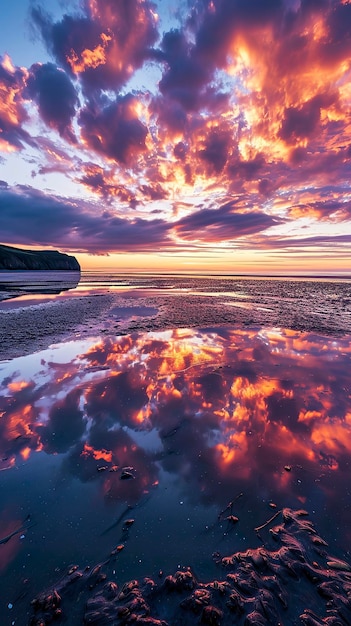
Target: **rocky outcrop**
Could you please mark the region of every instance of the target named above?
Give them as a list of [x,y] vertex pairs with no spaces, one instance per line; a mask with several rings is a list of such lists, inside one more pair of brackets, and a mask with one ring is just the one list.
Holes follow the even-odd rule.
[[75,257],[52,250],[46,250],[34,251],[21,249],[4,245],[0,245],[0,270],[51,270],[80,271],[80,266]]

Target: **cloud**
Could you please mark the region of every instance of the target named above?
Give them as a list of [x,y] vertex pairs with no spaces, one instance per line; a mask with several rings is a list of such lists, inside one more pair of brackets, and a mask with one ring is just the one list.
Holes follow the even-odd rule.
[[[345,246],[344,249],[348,254],[348,258],[351,241],[351,234],[347,233],[342,235],[318,235],[306,237],[300,237],[290,238],[282,237],[273,239],[270,245],[275,248],[287,248],[323,247],[326,252],[328,247],[329,248],[342,253],[342,246]],[[336,253],[335,251],[335,256],[340,256]]]
[[229,133],[224,130],[223,132],[216,128],[211,130],[205,140],[203,149],[198,152],[199,156],[203,161],[207,163],[210,173],[214,172],[217,173],[221,172],[226,164],[229,155],[231,140]]
[[22,149],[25,142],[33,146],[35,143],[31,138],[28,132],[23,129],[23,125],[28,118],[24,105],[22,97],[22,91],[25,83],[26,73],[23,69],[14,67],[9,57],[6,55],[0,58],[0,151],[9,152]]
[[185,111],[196,110],[202,106],[199,100],[200,95],[204,87],[207,83],[209,77],[207,68],[193,55],[193,48],[186,38],[184,34],[178,30],[174,30],[165,34],[161,43],[161,47],[163,54],[160,58],[165,62],[167,68],[159,84],[160,92],[165,96],[179,103]]
[[[350,219],[350,190],[351,137],[349,61],[351,52],[351,3],[338,0],[219,0],[188,2],[189,13],[178,14],[178,28],[161,29],[155,5],[148,0],[84,0],[78,11],[56,21],[37,6],[31,14],[55,62],[33,65],[28,69],[14,67],[7,56],[0,61],[0,150],[22,150],[27,144],[38,150],[27,155],[33,177],[40,185],[40,176],[66,175],[103,204],[74,199],[64,200],[59,194],[47,196],[28,187],[2,189],[1,201],[7,192],[6,206],[1,204],[9,241],[38,242],[97,250],[150,250],[190,246],[193,238],[202,249],[205,243],[223,242],[259,234],[286,218],[288,225],[301,218],[335,224]],[[38,137],[36,110],[47,127],[56,131],[55,145],[49,146],[51,132]],[[141,219],[136,210],[164,216],[176,221]],[[16,226],[7,205],[26,227]],[[274,248],[276,240],[266,234],[262,239]],[[49,214],[54,228],[49,229]],[[173,207],[180,207],[178,217]]]
[[59,64],[72,74],[79,75],[84,93],[91,98],[102,90],[119,90],[128,80],[136,69],[142,66],[150,55],[149,50],[158,38],[157,25],[158,19],[154,3],[148,1],[128,0],[84,0],[80,15],[64,15],[61,21],[53,22],[52,18],[41,9],[37,7],[32,10],[32,17],[48,49],[52,53]]
[[100,109],[93,105],[87,106],[81,110],[79,118],[82,138],[89,148],[110,159],[123,164],[128,164],[141,153],[146,151],[146,138],[148,134],[148,128],[138,119],[138,99],[130,93],[125,96],[118,97],[113,101],[108,103],[104,108]]
[[108,202],[111,203],[114,197],[124,202],[128,203],[130,207],[135,208],[137,204],[137,201],[134,192],[124,185],[118,183],[115,174],[113,170],[109,171],[97,165],[92,163],[84,165],[84,175],[79,178],[79,181],[88,188],[102,197]]
[[29,75],[27,79],[27,90],[28,96],[34,100],[38,105],[39,113],[42,119],[48,126],[57,130],[60,135],[71,141],[75,140],[72,128],[72,122],[76,112],[76,108],[78,104],[78,97],[75,88],[67,74],[52,63],[40,64],[33,64],[29,71]]
[[321,117],[321,109],[324,108],[326,109],[338,100],[337,92],[333,94],[319,94],[298,107],[288,107],[285,111],[279,135],[282,139],[288,143],[293,143],[299,139],[308,138],[314,135],[320,123]]
[[137,251],[155,251],[171,245],[169,237],[170,226],[162,219],[147,220],[140,218],[130,219],[118,217],[114,210],[102,210],[92,203],[72,199],[68,200],[57,196],[50,196],[25,185],[12,188],[0,189],[0,216],[2,227],[2,238],[4,242],[16,244],[20,241],[24,244],[51,246],[94,253],[119,252],[132,250]]
[[254,211],[243,213],[235,212],[231,203],[216,209],[203,209],[193,213],[183,218],[176,223],[174,227],[179,237],[188,240],[200,240],[210,242],[229,241],[241,237],[258,233],[266,229],[279,223],[281,221],[262,212]]

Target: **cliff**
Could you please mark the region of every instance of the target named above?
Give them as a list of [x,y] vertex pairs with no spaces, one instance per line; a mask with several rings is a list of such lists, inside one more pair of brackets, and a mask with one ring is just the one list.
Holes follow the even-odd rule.
[[57,251],[45,250],[37,251],[25,250],[0,244],[0,270],[53,270],[80,271],[80,266],[75,257]]

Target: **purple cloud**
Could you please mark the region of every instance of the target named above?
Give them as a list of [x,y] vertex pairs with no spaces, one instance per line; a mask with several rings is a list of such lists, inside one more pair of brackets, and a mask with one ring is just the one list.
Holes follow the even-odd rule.
[[94,105],[89,105],[82,109],[79,118],[79,123],[81,127],[81,135],[90,148],[108,158],[126,165],[136,156],[146,150],[145,142],[148,132],[147,127],[139,120],[136,112],[137,98],[130,94],[116,98],[116,100],[108,103],[104,108],[100,109]]
[[102,90],[119,90],[128,80],[134,71],[140,67],[150,56],[150,49],[158,37],[155,5],[149,1],[141,2],[137,0],[95,0],[91,2],[84,0],[80,15],[64,15],[61,21],[55,23],[50,16],[38,7],[32,9],[32,17],[48,49],[60,65],[70,72],[80,77],[84,93],[89,97],[94,97]]
[[61,136],[71,141],[75,140],[72,129],[72,121],[75,115],[78,102],[78,97],[74,86],[66,73],[51,63],[44,64],[35,64],[30,68],[27,83],[28,96],[32,98],[38,105],[39,113],[44,122],[50,127],[57,129]]
[[2,228],[2,240],[9,244],[19,242],[31,245],[55,246],[64,249],[96,253],[131,251],[153,251],[172,245],[169,237],[170,225],[162,219],[145,220],[141,218],[125,219],[117,216],[112,209],[102,211],[94,204],[72,199],[68,200],[57,196],[50,196],[26,186],[18,186],[14,188],[0,189],[0,212]]
[[254,211],[244,213],[234,212],[232,203],[229,203],[217,209],[203,209],[187,216],[178,221],[174,227],[179,237],[188,240],[201,240],[213,243],[215,242],[232,240],[244,236],[255,234],[263,231],[270,227],[280,223],[280,219],[272,217],[262,212]]

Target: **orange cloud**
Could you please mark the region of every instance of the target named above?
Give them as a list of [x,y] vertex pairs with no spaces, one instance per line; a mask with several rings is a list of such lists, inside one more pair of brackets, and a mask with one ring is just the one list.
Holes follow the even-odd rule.
[[101,33],[100,37],[102,43],[95,47],[93,50],[85,49],[79,55],[72,49],[69,55],[67,55],[67,61],[74,73],[79,73],[83,72],[88,68],[95,68],[102,64],[105,64],[107,60],[106,55],[106,49],[109,43],[112,39],[112,35]]

